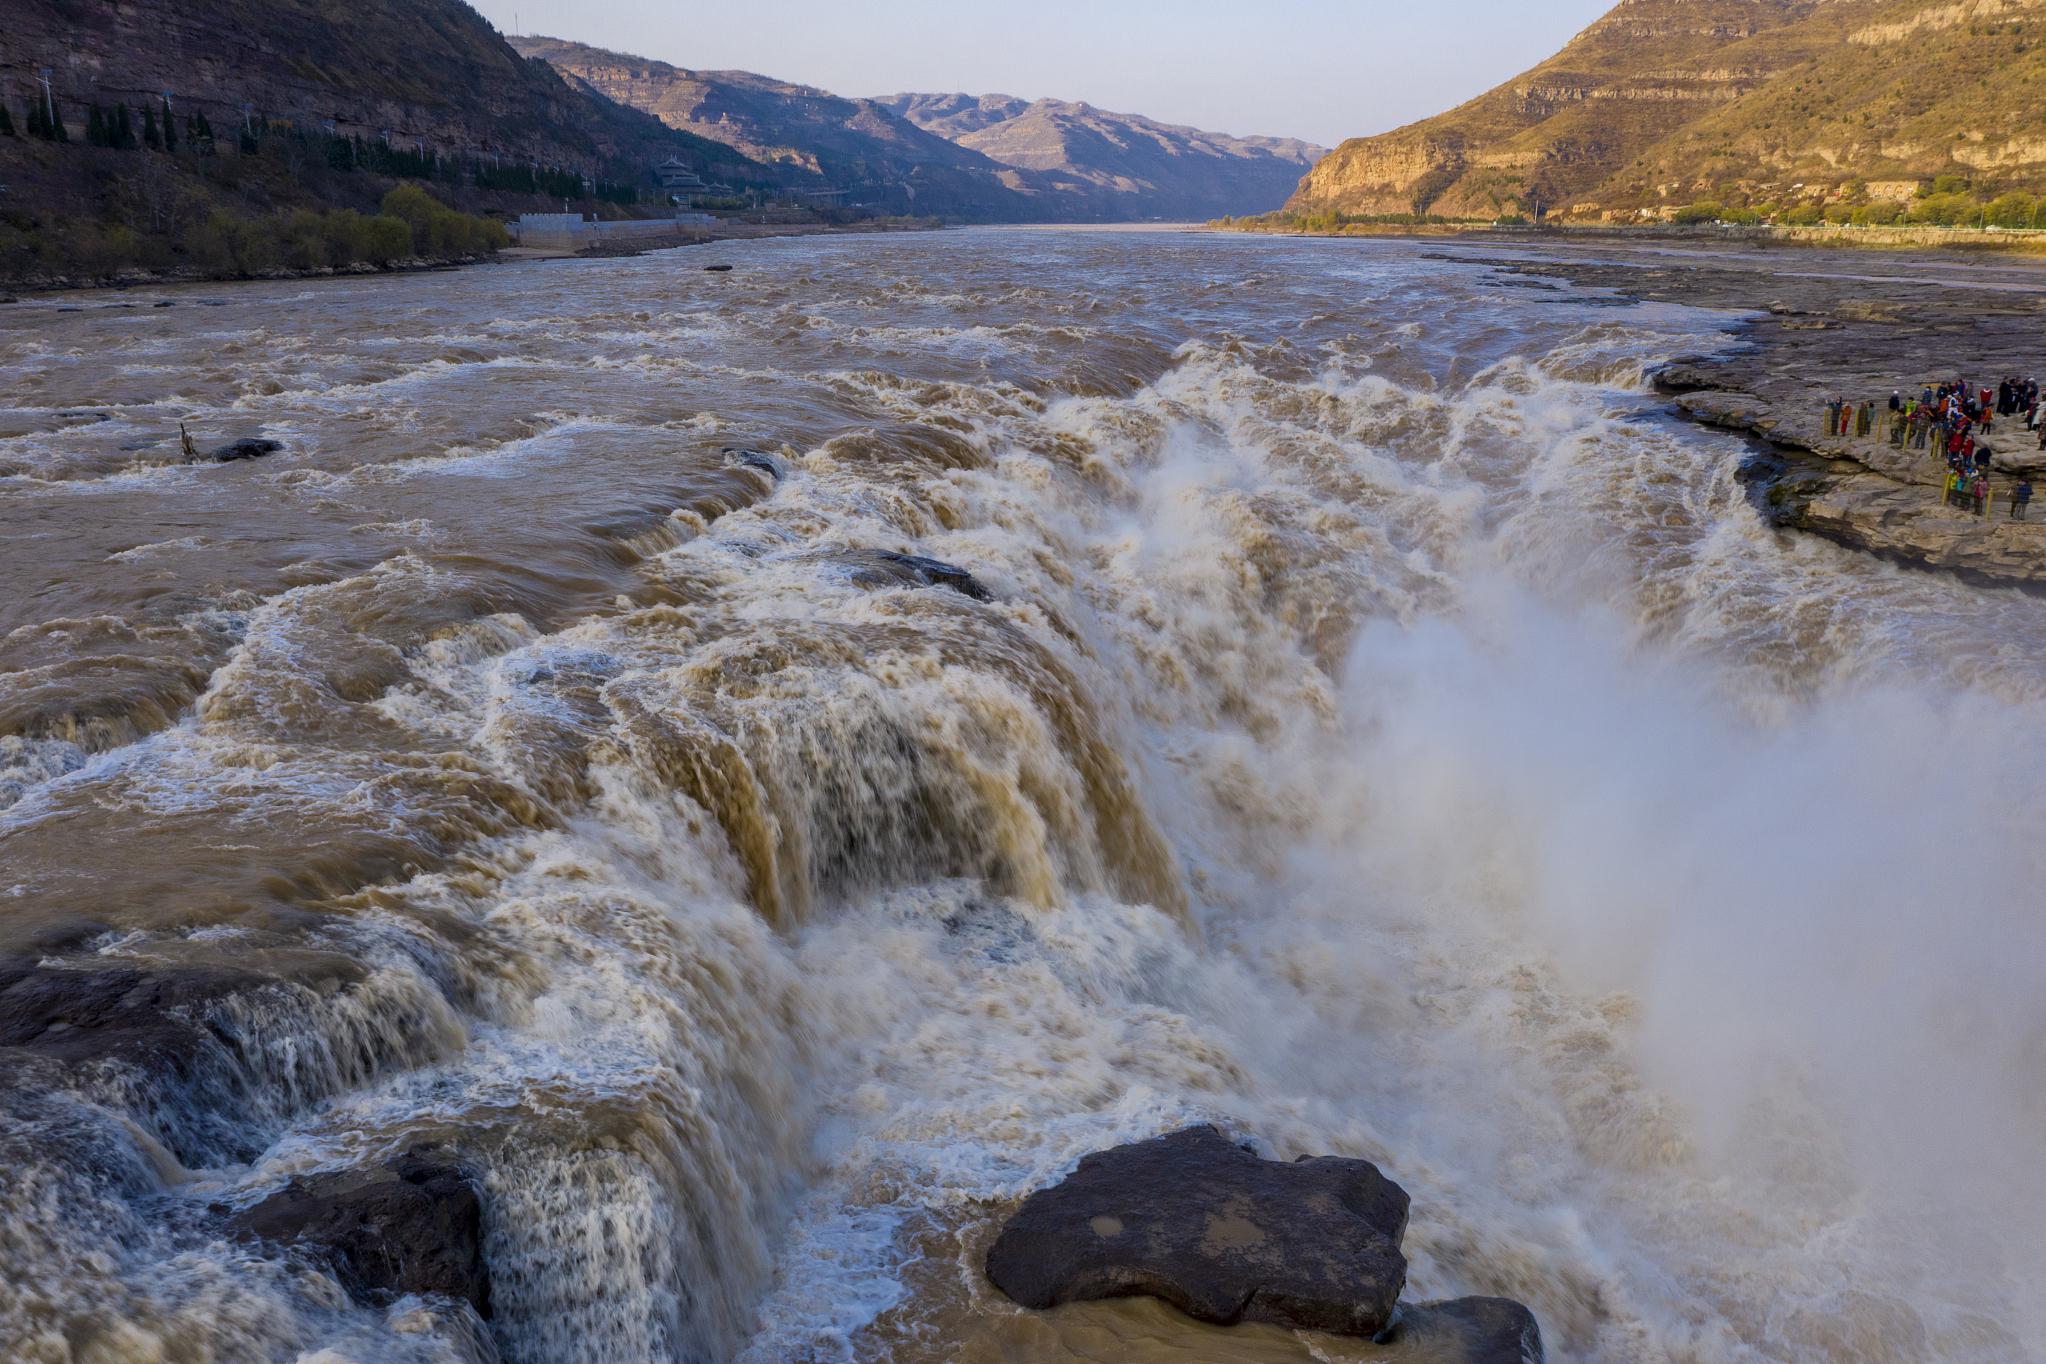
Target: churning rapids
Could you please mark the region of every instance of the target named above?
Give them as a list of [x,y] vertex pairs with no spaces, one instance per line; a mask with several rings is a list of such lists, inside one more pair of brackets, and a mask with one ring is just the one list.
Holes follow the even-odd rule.
[[[1765,528],[1736,481],[1741,445],[1667,420],[1642,378],[1657,359],[1726,344],[1724,315],[1633,305],[1401,245],[1128,234],[979,232],[729,245],[722,277],[689,253],[391,278],[39,299],[1,309],[0,984],[86,1018],[0,1047],[0,1355],[11,1361],[744,1361],[1349,1360],[1371,1349],[1259,1327],[1221,1335],[1136,1304],[1026,1317],[977,1272],[1000,1217],[1090,1150],[1210,1119],[1270,1153],[1368,1156],[1413,1193],[1413,1294],[1506,1294],[1535,1308],[1556,1358],[1625,1364],[2046,1359],[2046,843],[2046,602],[1898,570]],[[455,1149],[480,1175],[491,1319],[431,1298],[359,1307],[324,1272],[222,1226],[296,1176],[374,1166],[425,1142]],[[287,448],[261,462],[180,465],[179,420],[204,443],[268,434]]]

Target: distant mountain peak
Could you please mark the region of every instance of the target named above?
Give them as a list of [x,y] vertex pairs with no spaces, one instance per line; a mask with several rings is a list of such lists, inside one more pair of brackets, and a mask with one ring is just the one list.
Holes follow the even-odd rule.
[[[1178,193],[1194,193],[1196,184],[1222,169],[1276,185],[1296,177],[1325,154],[1325,149],[1302,141],[1272,138],[1240,138],[1102,109],[1090,103],[1047,98],[1029,102],[1007,96],[899,94],[885,101],[907,120],[1016,169],[1064,175],[1098,185],[1142,185]],[[1217,209],[1210,217],[1234,210]]]

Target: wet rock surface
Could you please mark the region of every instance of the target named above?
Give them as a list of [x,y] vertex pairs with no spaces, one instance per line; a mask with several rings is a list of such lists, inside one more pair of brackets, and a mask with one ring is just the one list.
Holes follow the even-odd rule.
[[726,458],[738,466],[756,469],[767,474],[777,485],[784,476],[784,470],[774,457],[764,452],[748,448],[726,447],[721,452]]
[[1546,1352],[1534,1313],[1520,1303],[1496,1297],[1474,1297],[1449,1301],[1401,1306],[1392,1325],[1377,1337],[1377,1344],[1398,1348],[1390,1358],[1408,1358],[1443,1364],[1542,1364]]
[[1287,1163],[1262,1160],[1209,1125],[1087,1156],[1067,1180],[1032,1195],[1001,1232],[986,1260],[987,1275],[1007,1296],[1025,1307],[1044,1309],[1072,1302],[1143,1295],[1158,1297],[1198,1320],[1219,1324],[1253,1321],[1367,1337],[1386,1329],[1405,1280],[1406,1262],[1398,1247],[1406,1225],[1409,1198],[1369,1162],[1325,1156]]
[[902,586],[947,588],[978,601],[993,601],[993,594],[969,571],[933,558],[879,550],[860,550],[844,556],[853,569],[855,580],[868,587]]
[[237,1234],[301,1249],[324,1259],[353,1298],[367,1305],[383,1305],[407,1294],[437,1295],[469,1303],[482,1318],[491,1316],[490,1277],[482,1255],[482,1206],[476,1176],[445,1148],[421,1145],[374,1169],[317,1175],[295,1180],[259,1203],[233,1216],[229,1224]]
[[[1887,440],[1887,398],[1894,391],[1913,398],[1925,387],[1958,378],[1992,389],[2007,375],[2046,378],[2046,263],[1781,247],[1772,251],[1712,252],[1673,265],[1669,252],[1602,250],[1597,261],[1548,261],[1514,268],[1649,300],[1747,313],[1723,354],[1676,359],[1653,377],[1684,418],[1749,436],[1768,447],[1744,472],[1758,508],[1773,522],[1913,567],[1949,571],[1980,582],[2046,592],[2046,504],[2034,508],[2031,522],[2009,518],[2009,492],[2018,476],[2046,473],[2046,453],[2019,419],[2001,418],[1991,431],[1993,505],[1987,518],[1945,503],[1943,459],[1931,450],[1898,449]],[[1878,404],[1877,431],[1864,439],[1825,434],[1825,404],[1841,397]]]
[[77,1064],[106,1059],[126,1060],[158,1071],[189,1072],[197,1055],[218,1045],[205,1014],[218,1000],[263,986],[265,977],[227,968],[205,967],[154,970],[132,965],[65,967],[19,957],[0,964],[0,1047],[19,1049],[58,1063]]

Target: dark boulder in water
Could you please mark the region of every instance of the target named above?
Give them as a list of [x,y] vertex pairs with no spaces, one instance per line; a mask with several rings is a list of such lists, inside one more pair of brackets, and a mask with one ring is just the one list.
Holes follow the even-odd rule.
[[155,1074],[189,1074],[199,1053],[217,1050],[220,1045],[205,1016],[222,999],[266,985],[266,978],[246,972],[210,967],[166,968],[128,964],[72,967],[43,964],[33,958],[0,962],[0,1047],[16,1048],[67,1065],[114,1059],[137,1063]]
[[993,594],[969,571],[933,558],[881,550],[857,550],[843,556],[853,569],[855,582],[867,587],[908,586],[913,587],[945,587],[982,603],[994,600]]
[[230,462],[263,457],[284,449],[282,442],[263,438],[243,438],[215,449],[210,457],[217,462]]
[[1501,1298],[1475,1297],[1434,1303],[1401,1305],[1393,1323],[1377,1339],[1379,1344],[1402,1347],[1402,1354],[1443,1364],[1543,1364],[1546,1352],[1534,1313],[1520,1303]]
[[729,264],[720,263],[707,265],[703,268],[706,272],[715,273],[725,273],[733,271],[734,267]]
[[1004,1228],[986,1259],[988,1278],[1015,1302],[1037,1310],[1077,1301],[1145,1295],[1162,1299],[1197,1319],[1223,1325],[1251,1320],[1349,1335],[1376,1336],[1390,1324],[1407,1267],[1399,1246],[1407,1221],[1409,1197],[1367,1161],[1330,1157],[1306,1158],[1291,1164],[1262,1160],[1209,1125],[1087,1156],[1067,1180],[1032,1195]]
[[231,1219],[237,1233],[308,1250],[324,1259],[353,1298],[366,1305],[380,1306],[407,1294],[438,1295],[470,1303],[481,1317],[490,1317],[490,1277],[482,1253],[482,1205],[476,1176],[445,1148],[421,1145],[374,1169],[321,1174],[297,1180]]

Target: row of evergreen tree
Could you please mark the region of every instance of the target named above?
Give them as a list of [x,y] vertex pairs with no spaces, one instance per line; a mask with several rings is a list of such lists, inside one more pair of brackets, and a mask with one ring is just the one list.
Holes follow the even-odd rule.
[[[478,188],[578,200],[588,194],[611,203],[632,204],[639,198],[639,189],[628,183],[605,180],[586,181],[581,172],[527,164],[487,164],[475,158],[449,158],[423,149],[407,150],[382,139],[303,129],[292,123],[274,124],[260,118],[246,118],[238,136],[238,148],[245,156],[259,153],[266,138],[280,135],[296,139],[307,151],[337,172],[362,171],[399,178],[435,180],[451,184],[474,183]],[[144,148],[175,152],[181,141],[204,154],[214,150],[215,134],[203,111],[186,116],[182,134],[168,99],[159,106],[143,105],[139,126],[129,106],[122,102],[107,110],[96,102],[89,106],[85,135],[88,145],[125,150]],[[45,100],[31,101],[25,122],[28,136],[56,142],[71,140],[60,112],[54,119]],[[11,112],[0,102],[0,136],[18,136]]]
[[[139,136],[129,106],[117,103],[110,112],[95,103],[89,107],[85,138],[89,145],[128,150],[144,147],[154,150],[175,150],[181,141],[176,118],[166,101],[159,117],[157,108],[143,106]],[[210,149],[214,140],[213,130],[202,111],[186,117],[183,139],[198,149]]]
[[[114,105],[110,111],[96,102],[88,107],[84,139],[89,145],[118,149],[176,150],[181,140],[178,122],[167,99],[160,106],[143,105],[139,125],[132,109],[124,103]],[[61,114],[46,99],[32,99],[21,126],[27,136],[60,143],[70,141],[70,131]],[[211,148],[214,133],[203,111],[185,117],[182,139],[199,148]],[[0,102],[0,136],[13,137],[21,135],[10,110]]]

